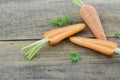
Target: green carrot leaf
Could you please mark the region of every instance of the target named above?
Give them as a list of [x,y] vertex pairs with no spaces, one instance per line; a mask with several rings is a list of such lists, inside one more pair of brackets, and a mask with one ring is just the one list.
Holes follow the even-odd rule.
[[80,54],[76,52],[72,52],[70,55],[70,59],[71,59],[73,63],[78,63],[80,60]]

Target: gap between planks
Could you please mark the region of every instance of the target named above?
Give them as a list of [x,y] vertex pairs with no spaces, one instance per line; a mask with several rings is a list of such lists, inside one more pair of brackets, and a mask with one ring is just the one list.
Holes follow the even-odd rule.
[[[41,39],[8,39],[6,40],[0,40],[1,42],[4,41],[36,41]],[[117,40],[117,37],[113,36],[114,37],[110,36],[111,37],[108,36],[107,38],[116,38]],[[87,38],[96,38],[94,37],[84,37]],[[78,37],[79,37],[79,36],[78,35]]]

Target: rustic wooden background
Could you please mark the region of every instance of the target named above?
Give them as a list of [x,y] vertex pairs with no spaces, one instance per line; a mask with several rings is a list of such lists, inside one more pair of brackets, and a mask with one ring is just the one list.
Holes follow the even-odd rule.
[[[82,47],[80,47],[71,43],[67,39],[55,46],[49,46],[49,45],[43,48],[36,56],[32,61],[28,61],[24,56],[24,55],[25,54],[20,51],[21,47],[22,47],[35,41],[42,38],[43,33],[51,29],[47,26],[49,22],[59,16],[63,17],[66,16],[70,16],[74,21],[74,23],[79,23],[83,22],[81,18],[79,16],[79,8],[76,6],[72,4],[72,0],[0,0],[0,80],[120,80],[120,55],[116,55],[116,53],[114,56],[110,57],[105,56],[98,53]],[[94,5],[99,13],[102,22],[104,27],[105,32],[109,40],[116,41],[119,45],[120,39],[115,38],[114,33],[119,32],[120,32],[120,1],[118,0],[84,0],[85,3]],[[71,51],[76,51],[80,53],[81,57],[81,58],[80,62],[76,64],[72,64],[69,58],[69,55]],[[76,36],[93,37],[95,37],[93,35],[87,27],[82,33],[76,34]]]

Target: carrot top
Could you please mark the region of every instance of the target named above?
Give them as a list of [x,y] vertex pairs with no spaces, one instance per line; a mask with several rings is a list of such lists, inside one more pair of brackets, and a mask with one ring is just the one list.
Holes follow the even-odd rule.
[[80,7],[84,6],[84,5],[83,1],[79,0],[73,0],[73,3],[78,6]]
[[25,52],[26,52],[26,56],[30,61],[35,55],[45,44],[46,43],[50,40],[46,38],[43,39],[38,41],[37,41],[29,45],[22,48],[21,50]]

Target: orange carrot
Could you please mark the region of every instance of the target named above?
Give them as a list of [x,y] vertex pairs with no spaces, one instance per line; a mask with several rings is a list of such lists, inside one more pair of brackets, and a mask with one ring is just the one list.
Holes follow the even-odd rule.
[[[76,37],[71,37],[68,39],[71,39],[69,40],[75,44],[88,48],[99,52],[105,55],[110,56],[111,56],[115,53],[120,54],[120,48],[117,48],[117,43],[110,41],[102,41],[101,43],[101,40],[96,39],[96,42],[94,38],[94,40],[90,39],[83,39]],[[112,44],[110,45],[109,45],[107,44]],[[113,45],[114,46],[110,46],[112,45]],[[90,40],[90,41],[89,42],[89,40]],[[95,41],[95,42],[94,43],[94,41]]]
[[[109,47],[97,44],[96,44],[83,40],[73,37],[72,38],[71,36],[70,41],[78,45],[91,49],[99,52],[103,54],[108,56],[112,56],[114,52],[114,50],[116,47],[113,49]],[[108,43],[103,43],[106,44]]]
[[114,41],[109,41],[97,39],[84,38],[80,37],[71,37],[82,41],[86,41],[94,44],[98,44],[99,45],[108,47],[113,49],[117,47],[118,46],[117,43],[113,42]]
[[[68,38],[70,36],[76,33],[78,33],[79,31],[82,31],[85,28],[85,24],[77,24],[77,25],[72,25],[67,27],[68,28],[70,27],[70,29],[66,29],[66,31],[63,30],[62,32],[60,29],[59,30],[55,30],[58,31],[55,33],[55,32],[51,32],[51,33],[49,33],[48,35],[47,34],[45,38],[49,38],[50,40],[49,42],[50,42],[50,45],[54,45],[60,42],[60,41],[62,41],[63,39]],[[72,29],[71,26],[75,26]],[[50,37],[51,35],[52,37]],[[59,31],[61,31],[59,32]],[[54,33],[54,34],[53,33]],[[53,35],[52,35],[53,34]]]
[[72,25],[71,27],[69,26],[68,26],[66,27],[53,29],[44,33],[43,37],[48,38],[50,38],[60,33],[68,30],[68,28],[69,27],[69,29],[72,29],[73,27]]
[[74,3],[82,8],[80,10],[80,15],[81,17],[86,23],[93,33],[98,39],[107,40],[104,32],[103,27],[100,20],[99,16],[95,8],[91,5],[84,5],[84,3],[80,0],[74,0]]
[[41,47],[42,49],[42,45],[43,47],[45,43],[49,42],[50,45],[54,45],[60,42],[64,39],[70,37],[68,36],[72,36],[72,35],[81,31],[85,28],[85,24],[75,24],[77,25],[73,25],[62,28],[55,29],[47,32],[44,34],[44,39],[37,41],[36,42],[22,48],[22,51],[25,51],[28,59],[31,60],[39,50]]
[[85,28],[85,24],[73,24],[75,25],[71,25],[61,28],[57,28],[49,31],[45,33],[44,33],[43,37],[46,38],[50,38],[54,36],[62,33],[72,29],[75,28],[79,27],[80,29],[84,29]]

